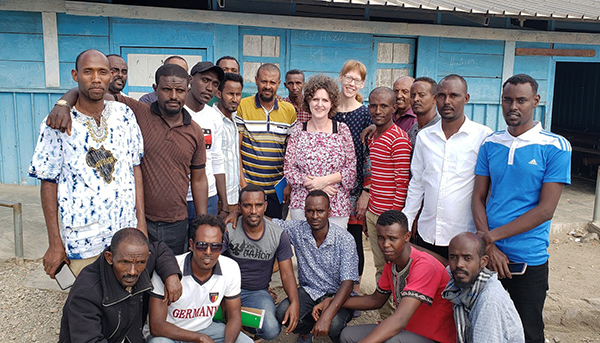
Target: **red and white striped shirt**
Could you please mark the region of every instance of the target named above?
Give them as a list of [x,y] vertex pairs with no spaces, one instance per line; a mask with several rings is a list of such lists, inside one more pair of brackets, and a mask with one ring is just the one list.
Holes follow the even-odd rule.
[[394,123],[392,126],[376,139],[372,140],[369,145],[372,175],[368,210],[377,216],[384,212],[391,209],[402,210],[404,206],[409,182],[410,158],[412,147],[410,140],[407,134]]

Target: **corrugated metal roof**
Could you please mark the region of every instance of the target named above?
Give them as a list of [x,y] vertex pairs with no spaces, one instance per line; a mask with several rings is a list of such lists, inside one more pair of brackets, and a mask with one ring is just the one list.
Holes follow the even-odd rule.
[[515,16],[532,18],[549,19],[586,20],[600,21],[600,1],[592,0],[511,0],[507,1],[489,0],[441,0],[419,1],[383,0],[318,0],[323,2],[344,3],[362,5],[370,5],[395,6],[410,9],[419,9],[437,11],[444,11],[477,14],[500,16]]

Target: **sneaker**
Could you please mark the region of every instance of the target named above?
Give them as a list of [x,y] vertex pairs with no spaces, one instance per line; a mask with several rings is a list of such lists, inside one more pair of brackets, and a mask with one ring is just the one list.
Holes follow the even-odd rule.
[[296,343],[313,343],[313,335],[311,334],[307,334],[309,335],[298,335]]

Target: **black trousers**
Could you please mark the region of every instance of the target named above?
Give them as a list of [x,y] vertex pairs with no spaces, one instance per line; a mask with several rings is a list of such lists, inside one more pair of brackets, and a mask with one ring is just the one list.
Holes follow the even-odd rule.
[[[267,210],[265,211],[265,215],[270,218],[285,219],[285,217],[283,217],[283,212],[284,206],[280,203],[276,193],[270,193],[272,194],[267,194]],[[286,215],[287,217],[287,212]]]
[[544,333],[544,326],[542,313],[548,288],[548,275],[549,273],[548,260],[545,264],[537,266],[528,266],[526,272],[522,275],[518,275],[512,276],[512,279],[500,279],[503,285],[510,295],[519,314],[524,328],[525,340],[528,343],[541,343],[545,342]]
[[188,237],[188,220],[186,219],[171,223],[161,222],[156,222],[146,219],[146,224],[150,242],[162,241],[168,245],[176,256],[187,251]]
[[[326,298],[334,296],[336,294],[327,294],[314,301],[303,288],[299,286],[298,290],[299,302],[299,320],[296,328],[293,332],[297,334],[309,334],[316,322],[312,316],[312,308],[321,302]],[[341,307],[334,317],[330,325],[329,336],[334,343],[338,343],[342,331],[346,326],[349,321],[353,318],[354,310]],[[276,315],[279,322],[283,321],[286,311],[290,304],[288,299],[286,298],[277,306]]]
[[364,259],[363,238],[363,232],[362,225],[354,224],[348,224],[347,231],[351,233],[355,241],[358,257],[359,258],[358,271],[359,276],[362,276],[364,269],[364,263],[365,257]]
[[446,246],[436,246],[424,241],[417,231],[417,235],[416,235],[414,244],[427,249],[440,255],[448,259],[448,247]]

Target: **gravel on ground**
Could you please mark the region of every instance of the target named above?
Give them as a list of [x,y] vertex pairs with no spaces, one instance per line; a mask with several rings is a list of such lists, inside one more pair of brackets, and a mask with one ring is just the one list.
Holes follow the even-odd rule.
[[[600,342],[600,298],[597,289],[600,279],[600,242],[596,240],[582,242],[571,235],[554,233],[551,237],[550,254],[550,288],[545,308],[546,337],[548,342],[555,343],[561,342],[568,343],[575,342],[596,343]],[[41,260],[27,261],[19,265],[14,259],[0,262],[0,342],[57,342],[63,305],[68,292],[43,290],[23,286],[29,275],[40,268]],[[378,322],[378,312],[366,311],[358,318],[353,320],[350,325]],[[284,336],[283,332],[275,342],[287,343],[295,341],[295,335]],[[282,300],[285,296],[280,286],[275,286],[275,291]],[[320,338],[315,342],[329,342],[328,338]]]

